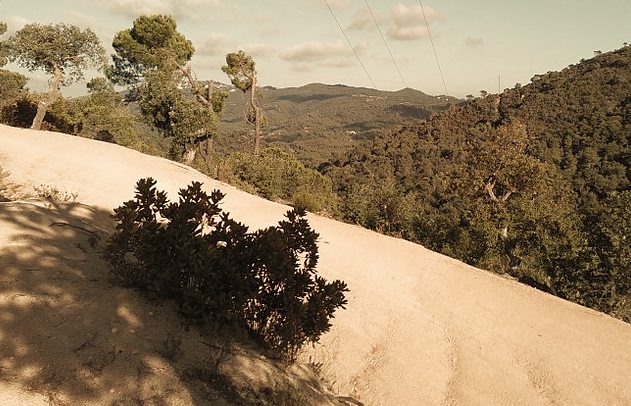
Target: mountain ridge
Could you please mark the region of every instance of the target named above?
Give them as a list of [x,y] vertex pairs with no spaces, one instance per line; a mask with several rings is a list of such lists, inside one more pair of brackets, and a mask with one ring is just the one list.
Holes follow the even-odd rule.
[[[288,149],[307,166],[316,167],[323,162],[341,156],[355,144],[370,140],[383,131],[397,127],[404,118],[408,120],[423,120],[433,112],[446,109],[450,105],[460,101],[456,98],[444,96],[430,96],[418,90],[408,88],[395,91],[386,91],[336,84],[311,83],[303,86],[286,88],[263,87],[256,93],[267,121],[263,133],[263,145]],[[226,102],[219,128],[220,136],[216,143],[219,151],[226,152],[241,150],[252,143],[250,134],[251,128],[244,120],[245,95],[238,91],[231,91]]]

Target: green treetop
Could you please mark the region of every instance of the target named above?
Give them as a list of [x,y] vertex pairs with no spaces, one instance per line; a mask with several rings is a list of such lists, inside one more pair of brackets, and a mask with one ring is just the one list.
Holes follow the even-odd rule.
[[102,68],[105,63],[105,51],[95,33],[89,29],[82,30],[75,26],[63,24],[47,25],[33,23],[25,26],[8,39],[4,45],[9,60],[30,71],[42,70],[51,75],[48,92],[45,98],[39,102],[37,112],[32,124],[32,129],[40,129],[48,106],[56,99],[61,97],[60,87],[68,85],[83,78],[84,70],[91,68]]
[[[107,71],[110,79],[115,83],[131,87],[139,102],[143,115],[166,136],[173,140],[173,154],[179,156],[187,163],[193,162],[197,150],[204,152],[207,160],[210,156],[212,138],[216,135],[218,116],[222,110],[226,94],[214,90],[210,82],[203,84],[196,80],[191,67],[187,65],[194,53],[194,48],[191,42],[178,32],[175,20],[171,16],[154,15],[140,17],[135,20],[132,28],[121,31],[114,37],[112,45],[116,52],[113,56],[114,66]],[[184,92],[183,83],[187,85],[194,98]]]
[[243,92],[250,91],[250,96],[249,103],[246,109],[246,118],[248,122],[255,125],[255,154],[259,154],[262,120],[262,111],[256,99],[256,90],[257,78],[256,74],[255,63],[252,58],[241,50],[235,53],[229,53],[226,57],[226,65],[221,68],[229,77],[234,86]]

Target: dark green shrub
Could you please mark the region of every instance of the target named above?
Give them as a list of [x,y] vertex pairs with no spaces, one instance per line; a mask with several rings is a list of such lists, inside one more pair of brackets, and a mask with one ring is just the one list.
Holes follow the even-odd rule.
[[17,100],[27,92],[24,88],[28,82],[28,78],[20,73],[12,72],[2,69],[0,69],[0,121],[7,124],[10,120],[11,113],[16,107],[15,105]]
[[201,188],[201,183],[195,182],[179,192],[179,202],[173,203],[168,201],[165,193],[155,189],[155,180],[149,178],[138,180],[135,198],[114,210],[117,223],[116,230],[107,247],[106,256],[116,280],[127,286],[137,288],[155,298],[176,300],[186,320],[199,323],[210,322],[220,326],[229,323],[243,326],[263,343],[265,347],[282,357],[293,359],[302,345],[308,342],[316,342],[330,327],[330,321],[336,309],[346,304],[344,293],[348,290],[344,282],[337,280],[330,283],[315,274],[318,257],[317,241],[318,235],[308,226],[304,211],[296,210],[287,213],[287,218],[276,226],[250,233],[246,226],[235,221],[219,209],[219,202],[224,196],[218,189],[208,195]]
[[315,342],[323,332],[329,331],[330,325],[329,321],[336,309],[347,304],[343,293],[347,290],[345,282],[336,280],[328,284],[325,279],[316,275],[316,267],[318,259],[318,249],[316,243],[318,236],[309,226],[304,216],[304,211],[295,210],[287,213],[287,220],[281,221],[278,226],[257,231],[254,235],[252,247],[253,269],[257,282],[257,294],[247,303],[245,315],[249,328],[270,348],[293,359],[302,345],[307,342]]
[[37,101],[33,95],[24,91],[14,99],[12,103],[4,104],[0,113],[0,118],[4,124],[16,127],[29,128],[36,113],[37,107]]

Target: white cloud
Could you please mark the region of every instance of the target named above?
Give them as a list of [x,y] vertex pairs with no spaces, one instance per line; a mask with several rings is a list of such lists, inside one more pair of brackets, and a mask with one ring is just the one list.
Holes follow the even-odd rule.
[[[407,6],[403,4],[398,4],[394,6],[392,14],[395,24],[399,26],[416,26],[424,23],[423,9],[419,6]],[[443,18],[442,14],[430,7],[426,6],[424,7],[425,15],[429,23]]]
[[220,0],[106,0],[101,0],[108,5],[111,10],[123,15],[134,18],[143,15],[162,14],[167,15],[171,15],[176,19],[188,19],[193,20],[203,17],[203,11],[208,7],[215,7],[221,5]]
[[262,58],[270,56],[275,53],[275,49],[273,45],[268,43],[255,43],[253,44],[243,45],[245,46],[241,47],[246,53],[254,58]]
[[361,54],[367,49],[366,43],[358,43],[353,50],[340,41],[334,42],[317,42],[313,41],[303,43],[287,49],[279,53],[280,58],[293,64],[294,69],[300,71],[306,71],[311,69],[315,66],[328,67],[345,67],[353,64],[354,52]]
[[[280,57],[285,60],[292,62],[300,62],[321,61],[329,59],[344,58],[348,58],[353,56],[353,50],[351,49],[345,44],[339,41],[333,43],[329,42],[320,42],[312,41],[303,43],[287,49],[280,53]],[[361,51],[367,46],[364,44],[360,44],[355,47],[356,51]]]
[[422,6],[409,6],[402,4],[397,4],[392,11],[392,24],[387,33],[390,38],[397,40],[414,40],[427,37],[427,27],[425,24],[425,18],[426,16],[428,24],[443,18],[442,14],[430,7],[425,6],[425,16],[424,18]]
[[[348,26],[348,29],[353,30],[370,30],[376,28],[373,18],[371,15],[369,10],[364,8],[356,13],[352,18],[351,22]],[[379,25],[382,26],[386,19],[382,14],[375,10],[372,11]]]
[[224,33],[209,33],[204,37],[195,42],[196,54],[200,56],[211,56],[224,55],[232,51],[234,44]]
[[406,41],[411,40],[415,40],[428,37],[427,29],[426,26],[416,26],[412,27],[395,27],[388,31],[388,36],[393,39],[398,40]]

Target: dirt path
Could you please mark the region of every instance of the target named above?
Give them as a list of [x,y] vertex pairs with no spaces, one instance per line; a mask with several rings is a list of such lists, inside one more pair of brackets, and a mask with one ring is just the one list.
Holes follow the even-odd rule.
[[[322,364],[323,374],[342,396],[353,396],[368,405],[508,405],[631,405],[631,351],[631,326],[605,315],[565,301],[432,252],[417,245],[316,216],[310,216],[311,225],[320,233],[320,271],[325,277],[346,279],[351,290],[347,310],[338,313],[333,328],[316,347],[305,352],[304,358]],[[237,219],[255,228],[277,223],[287,208],[247,194],[210,179],[184,166],[108,144],[57,134],[0,127],[0,153],[12,173],[10,180],[19,185],[50,184],[78,194],[80,201],[106,211],[132,197],[134,184],[139,177],[152,176],[158,180],[158,187],[173,193],[193,180],[205,181],[205,189],[220,188],[227,194],[224,206]],[[74,250],[76,261],[80,261],[82,252]],[[0,323],[0,332],[10,334]]]

